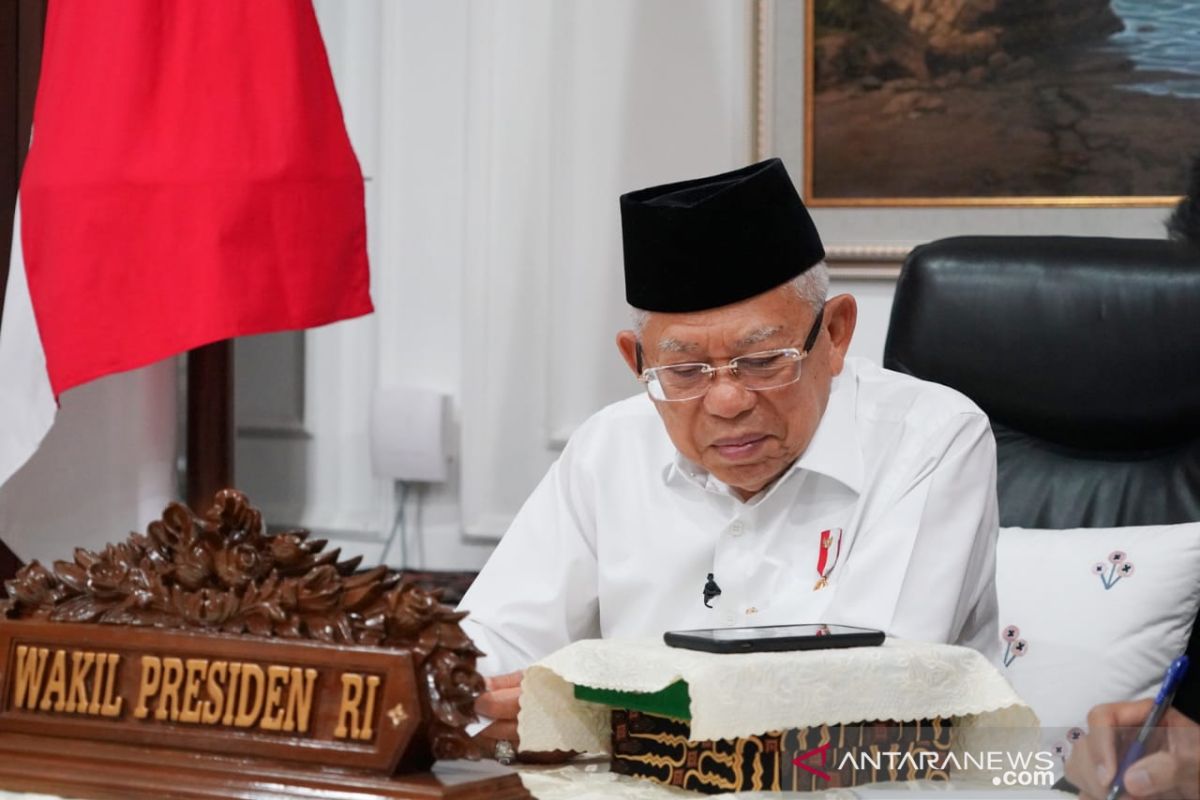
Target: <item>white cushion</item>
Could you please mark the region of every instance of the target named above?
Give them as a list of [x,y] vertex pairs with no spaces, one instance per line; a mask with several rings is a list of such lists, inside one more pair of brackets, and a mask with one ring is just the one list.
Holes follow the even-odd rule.
[[1068,729],[1085,727],[1087,712],[1096,704],[1154,695],[1170,662],[1184,652],[1200,601],[1200,522],[1176,525],[1068,530],[1001,529],[997,550],[997,578],[1003,661],[999,666],[1019,695],[1037,712],[1050,744],[1069,739]]

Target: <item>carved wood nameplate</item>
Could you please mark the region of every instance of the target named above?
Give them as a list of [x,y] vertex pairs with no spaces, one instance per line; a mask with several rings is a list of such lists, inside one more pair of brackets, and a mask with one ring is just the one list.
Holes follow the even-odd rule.
[[[356,797],[528,798],[515,773],[456,769],[429,774],[435,760],[476,759],[480,754],[465,732],[484,684],[474,667],[479,652],[457,623],[465,616],[440,603],[438,592],[426,592],[383,567],[357,572],[358,558],[345,561],[300,530],[268,535],[259,512],[236,490],[223,490],[202,518],[174,503],[142,533],[93,553],[77,548],[72,561],[57,561],[51,570],[33,561],[5,584],[10,599],[0,602],[0,776],[9,786],[95,797],[180,796],[184,784],[195,797],[340,797],[341,787],[354,784]],[[64,766],[86,760],[96,776],[58,767],[60,757]]]
[[421,718],[411,654],[304,642],[266,642],[171,632],[56,623],[0,626],[0,650],[5,656],[0,675],[4,695],[0,710],[0,730],[183,748],[235,755],[248,754],[393,772]]

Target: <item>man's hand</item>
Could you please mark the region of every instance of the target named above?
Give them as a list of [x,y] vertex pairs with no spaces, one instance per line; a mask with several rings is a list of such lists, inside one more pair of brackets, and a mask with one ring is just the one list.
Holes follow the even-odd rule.
[[485,679],[486,691],[476,700],[475,709],[478,714],[492,718],[494,722],[482,731],[478,736],[487,744],[507,739],[516,751],[519,745],[517,733],[517,721],[520,705],[520,686],[524,672],[518,671],[508,674]]
[[485,757],[493,757],[498,742],[503,741],[509,742],[520,761],[530,763],[562,763],[576,754],[571,751],[519,752],[519,739],[517,733],[517,718],[520,706],[521,682],[524,673],[520,671],[485,679],[486,691],[476,700],[475,709],[477,713],[496,720],[477,735],[482,745]]
[[[1160,726],[1165,734],[1165,745],[1134,763],[1125,773],[1125,796],[1136,798],[1168,797],[1195,800],[1200,797],[1200,726],[1173,708],[1163,716]],[[1066,766],[1066,778],[1080,789],[1080,798],[1104,800],[1114,778],[1120,760],[1133,735],[1122,736],[1118,745],[1118,729],[1136,731],[1149,716],[1154,701],[1144,700],[1096,706],[1088,715],[1088,734],[1075,745]]]

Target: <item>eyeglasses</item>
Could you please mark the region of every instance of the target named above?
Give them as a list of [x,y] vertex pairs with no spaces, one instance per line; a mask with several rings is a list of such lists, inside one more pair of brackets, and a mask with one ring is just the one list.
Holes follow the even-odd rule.
[[799,381],[802,361],[810,352],[820,331],[824,309],[823,305],[817,315],[802,347],[798,349],[793,347],[776,349],[735,357],[722,367],[700,362],[676,364],[642,369],[643,352],[639,341],[636,348],[637,366],[640,372],[638,380],[645,384],[650,397],[657,401],[677,402],[696,399],[705,395],[713,384],[717,373],[727,369],[747,390],[760,391],[782,387]]

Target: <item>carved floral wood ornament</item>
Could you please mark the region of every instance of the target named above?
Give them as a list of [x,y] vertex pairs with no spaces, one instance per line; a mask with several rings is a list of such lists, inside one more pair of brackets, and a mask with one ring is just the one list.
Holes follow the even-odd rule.
[[216,495],[213,506],[201,517],[175,502],[142,535],[136,533],[98,553],[77,548],[73,562],[57,561],[52,571],[34,561],[6,583],[10,600],[0,602],[0,616],[5,618],[182,629],[408,650],[412,654],[423,712],[423,741],[406,761],[413,766],[429,759],[477,758],[479,753],[462,728],[475,719],[472,707],[485,685],[474,667],[480,652],[457,624],[466,615],[440,603],[440,591],[427,592],[382,566],[356,574],[360,557],[338,562],[339,550],[324,551],[325,541],[308,539],[308,531],[294,530],[267,536],[260,513],[241,492],[227,488]]

